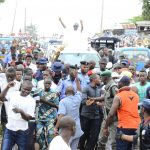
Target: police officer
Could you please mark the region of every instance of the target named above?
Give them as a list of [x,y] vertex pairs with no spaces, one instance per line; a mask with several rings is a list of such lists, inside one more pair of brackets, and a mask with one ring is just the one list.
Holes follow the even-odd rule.
[[40,58],[37,62],[39,66],[39,67],[35,74],[35,79],[38,81],[43,80],[43,70],[44,72],[47,68],[47,60],[44,58]]
[[107,70],[101,73],[101,79],[105,86],[104,96],[102,98],[101,96],[101,101],[103,100],[105,102],[105,106],[103,108],[104,118],[101,129],[100,134],[99,140],[98,145],[99,143],[99,149],[101,150],[105,150],[106,148],[106,142],[108,146],[108,147],[112,146],[112,150],[116,149],[116,145],[115,136],[117,124],[117,117],[114,117],[113,120],[114,120],[112,124],[110,126],[110,133],[109,137],[104,140],[103,130],[104,128],[105,123],[105,119],[106,119],[112,105],[114,97],[116,94],[118,90],[116,83],[112,80],[111,73],[112,72]]
[[86,87],[90,82],[89,77],[87,73],[89,69],[88,64],[89,63],[85,61],[81,61],[80,64],[81,64],[80,69],[78,76],[80,83],[82,89]]
[[[140,125],[140,131],[139,135],[140,141],[140,150],[150,150],[150,99],[145,99],[139,104],[141,107],[141,111],[143,114],[144,119],[143,120],[141,124]],[[118,134],[117,134],[116,138],[135,143],[137,143],[138,138],[138,134],[136,135],[126,135],[121,132]]]

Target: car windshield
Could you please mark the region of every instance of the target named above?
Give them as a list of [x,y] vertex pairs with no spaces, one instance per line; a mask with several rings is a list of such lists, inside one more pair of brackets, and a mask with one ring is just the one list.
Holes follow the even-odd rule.
[[80,65],[80,61],[84,61],[83,60],[87,61],[94,60],[96,63],[96,68],[100,67],[99,66],[99,63],[98,63],[100,59],[101,58],[97,55],[99,54],[84,53],[62,53],[59,57],[60,60],[64,61],[64,63],[69,63],[71,65],[76,65],[76,63],[79,67]]
[[122,54],[126,55],[128,59],[132,61],[133,62],[140,62],[138,61],[143,62],[144,62],[149,59],[148,55],[148,51],[142,50],[136,50],[130,51],[126,50],[122,52]]

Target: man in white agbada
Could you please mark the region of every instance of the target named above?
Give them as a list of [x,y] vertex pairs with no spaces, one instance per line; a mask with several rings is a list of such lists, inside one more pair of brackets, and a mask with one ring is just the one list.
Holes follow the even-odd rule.
[[[86,44],[86,41],[83,37],[83,32],[82,34],[83,30],[83,22],[84,21],[80,20],[80,26],[79,25],[78,23],[74,23],[73,28],[71,29],[68,28],[64,23],[61,18],[60,16],[59,19],[59,20],[61,24],[65,30],[65,36],[64,34],[63,44],[65,45],[74,47],[79,44],[81,45]],[[81,25],[81,29],[79,31],[79,28]]]

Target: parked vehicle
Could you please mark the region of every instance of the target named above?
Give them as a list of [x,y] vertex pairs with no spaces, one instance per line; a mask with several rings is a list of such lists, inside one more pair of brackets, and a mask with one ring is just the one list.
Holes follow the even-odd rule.
[[136,70],[139,71],[144,68],[144,65],[146,61],[150,59],[150,49],[142,47],[125,47],[123,48],[122,48],[115,50],[115,57],[118,58],[119,58],[119,56],[123,54],[124,55],[132,62],[130,63],[136,66]]
[[99,66],[100,56],[98,52],[92,48],[83,49],[81,48],[78,49],[74,48],[76,49],[70,48],[65,48],[60,54],[59,58],[58,59],[62,61],[66,64],[67,63],[71,65],[75,65],[80,66],[80,61],[87,61],[87,62],[91,60],[94,60],[96,63],[96,71],[99,71]]

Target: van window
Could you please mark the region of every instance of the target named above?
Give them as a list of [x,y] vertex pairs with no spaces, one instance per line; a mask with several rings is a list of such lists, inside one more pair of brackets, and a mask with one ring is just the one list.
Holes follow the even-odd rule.
[[76,63],[79,67],[80,65],[80,61],[84,61],[82,60],[88,61],[93,60],[97,63],[96,64],[97,69],[99,67],[99,63],[100,57],[99,58],[98,54],[84,53],[62,53],[59,57],[58,59],[62,61],[64,61],[64,63],[68,63],[72,65],[76,65]]
[[143,62],[144,62],[149,59],[148,55],[148,51],[141,50],[137,50],[131,51],[125,50],[124,52],[123,50],[121,54],[123,54],[127,56],[127,58],[133,62],[140,62],[138,61]]

